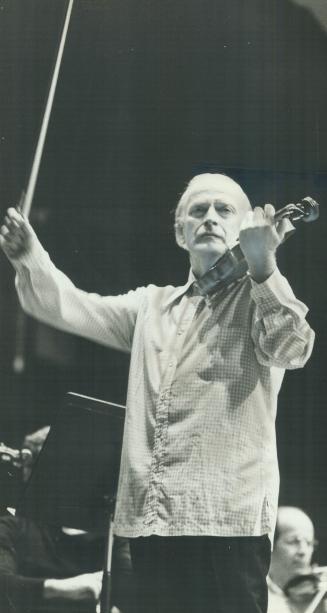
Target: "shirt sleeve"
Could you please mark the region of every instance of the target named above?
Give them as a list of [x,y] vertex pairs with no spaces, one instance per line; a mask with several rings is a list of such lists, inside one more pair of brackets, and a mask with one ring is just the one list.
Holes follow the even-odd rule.
[[251,295],[255,305],[252,329],[252,334],[257,358],[260,364],[267,366],[273,366],[285,369],[294,369],[302,367],[311,355],[315,336],[306,319],[308,308],[296,298],[286,278],[281,275],[277,268],[272,275],[264,282],[259,284],[252,280]]
[[140,288],[122,295],[114,296],[101,296],[95,293],[89,293],[79,289],[72,283],[66,275],[55,267],[46,251],[35,236],[28,254],[11,261],[16,271],[16,287],[22,308],[30,315],[47,324],[64,331],[76,334],[114,348],[130,352],[138,309],[146,288]]

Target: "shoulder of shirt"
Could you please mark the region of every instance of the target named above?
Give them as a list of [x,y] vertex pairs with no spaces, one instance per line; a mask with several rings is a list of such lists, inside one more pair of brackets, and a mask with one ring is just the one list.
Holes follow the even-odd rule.
[[172,285],[160,286],[153,284],[149,284],[142,287],[138,287],[135,291],[142,291],[147,294],[161,295],[162,298],[167,300],[172,301],[178,296],[184,293],[188,289],[188,285],[186,286],[174,286]]
[[285,595],[282,589],[271,579],[270,575],[268,575],[267,578],[267,582],[268,588],[270,592],[276,594],[276,595],[285,596]]
[[188,289],[193,281],[189,280],[185,285],[181,286],[165,285],[167,286],[160,286],[153,284],[149,284],[145,286],[140,286],[133,290],[131,290],[145,298],[154,299],[159,305],[160,303],[160,308],[164,310],[168,308],[173,304],[173,302],[186,293]]

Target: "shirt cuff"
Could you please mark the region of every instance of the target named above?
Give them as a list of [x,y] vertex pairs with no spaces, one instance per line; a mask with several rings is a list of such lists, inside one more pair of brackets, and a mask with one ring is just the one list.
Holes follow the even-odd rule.
[[251,279],[252,288],[251,291],[251,296],[263,315],[273,314],[280,310],[281,306],[291,310],[302,319],[306,316],[308,309],[303,303],[296,298],[287,280],[280,272],[278,268],[276,268],[269,278],[262,283],[258,283]]

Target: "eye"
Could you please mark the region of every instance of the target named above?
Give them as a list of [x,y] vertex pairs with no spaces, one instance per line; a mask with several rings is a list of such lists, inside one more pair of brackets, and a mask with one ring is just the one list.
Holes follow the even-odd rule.
[[205,205],[199,204],[198,205],[194,205],[191,210],[191,215],[195,217],[200,217],[205,214],[206,210],[206,209]]
[[228,205],[220,205],[218,208],[218,212],[221,216],[225,217],[233,213],[233,209]]

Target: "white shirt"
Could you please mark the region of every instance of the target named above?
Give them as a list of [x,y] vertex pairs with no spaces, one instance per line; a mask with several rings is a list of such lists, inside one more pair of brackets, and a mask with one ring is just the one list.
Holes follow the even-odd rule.
[[283,590],[276,584],[272,580],[268,574],[267,580],[268,588],[268,609],[267,613],[293,613],[293,610],[290,605],[287,597]]
[[276,270],[267,281],[258,285],[247,276],[227,288],[217,291],[210,301],[194,294],[192,274],[184,287],[141,287],[124,295],[103,297],[77,289],[64,274],[56,269],[36,239],[31,254],[13,262],[17,270],[17,287],[22,306],[32,315],[49,324],[121,350],[131,352],[125,428],[115,522],[117,535],[133,537],[154,534],[166,536],[181,535],[244,536],[272,533],[275,525],[279,481],[275,434],[277,399],[285,368],[302,367],[311,353],[314,335],[305,319],[307,308],[296,299],[286,279]]

